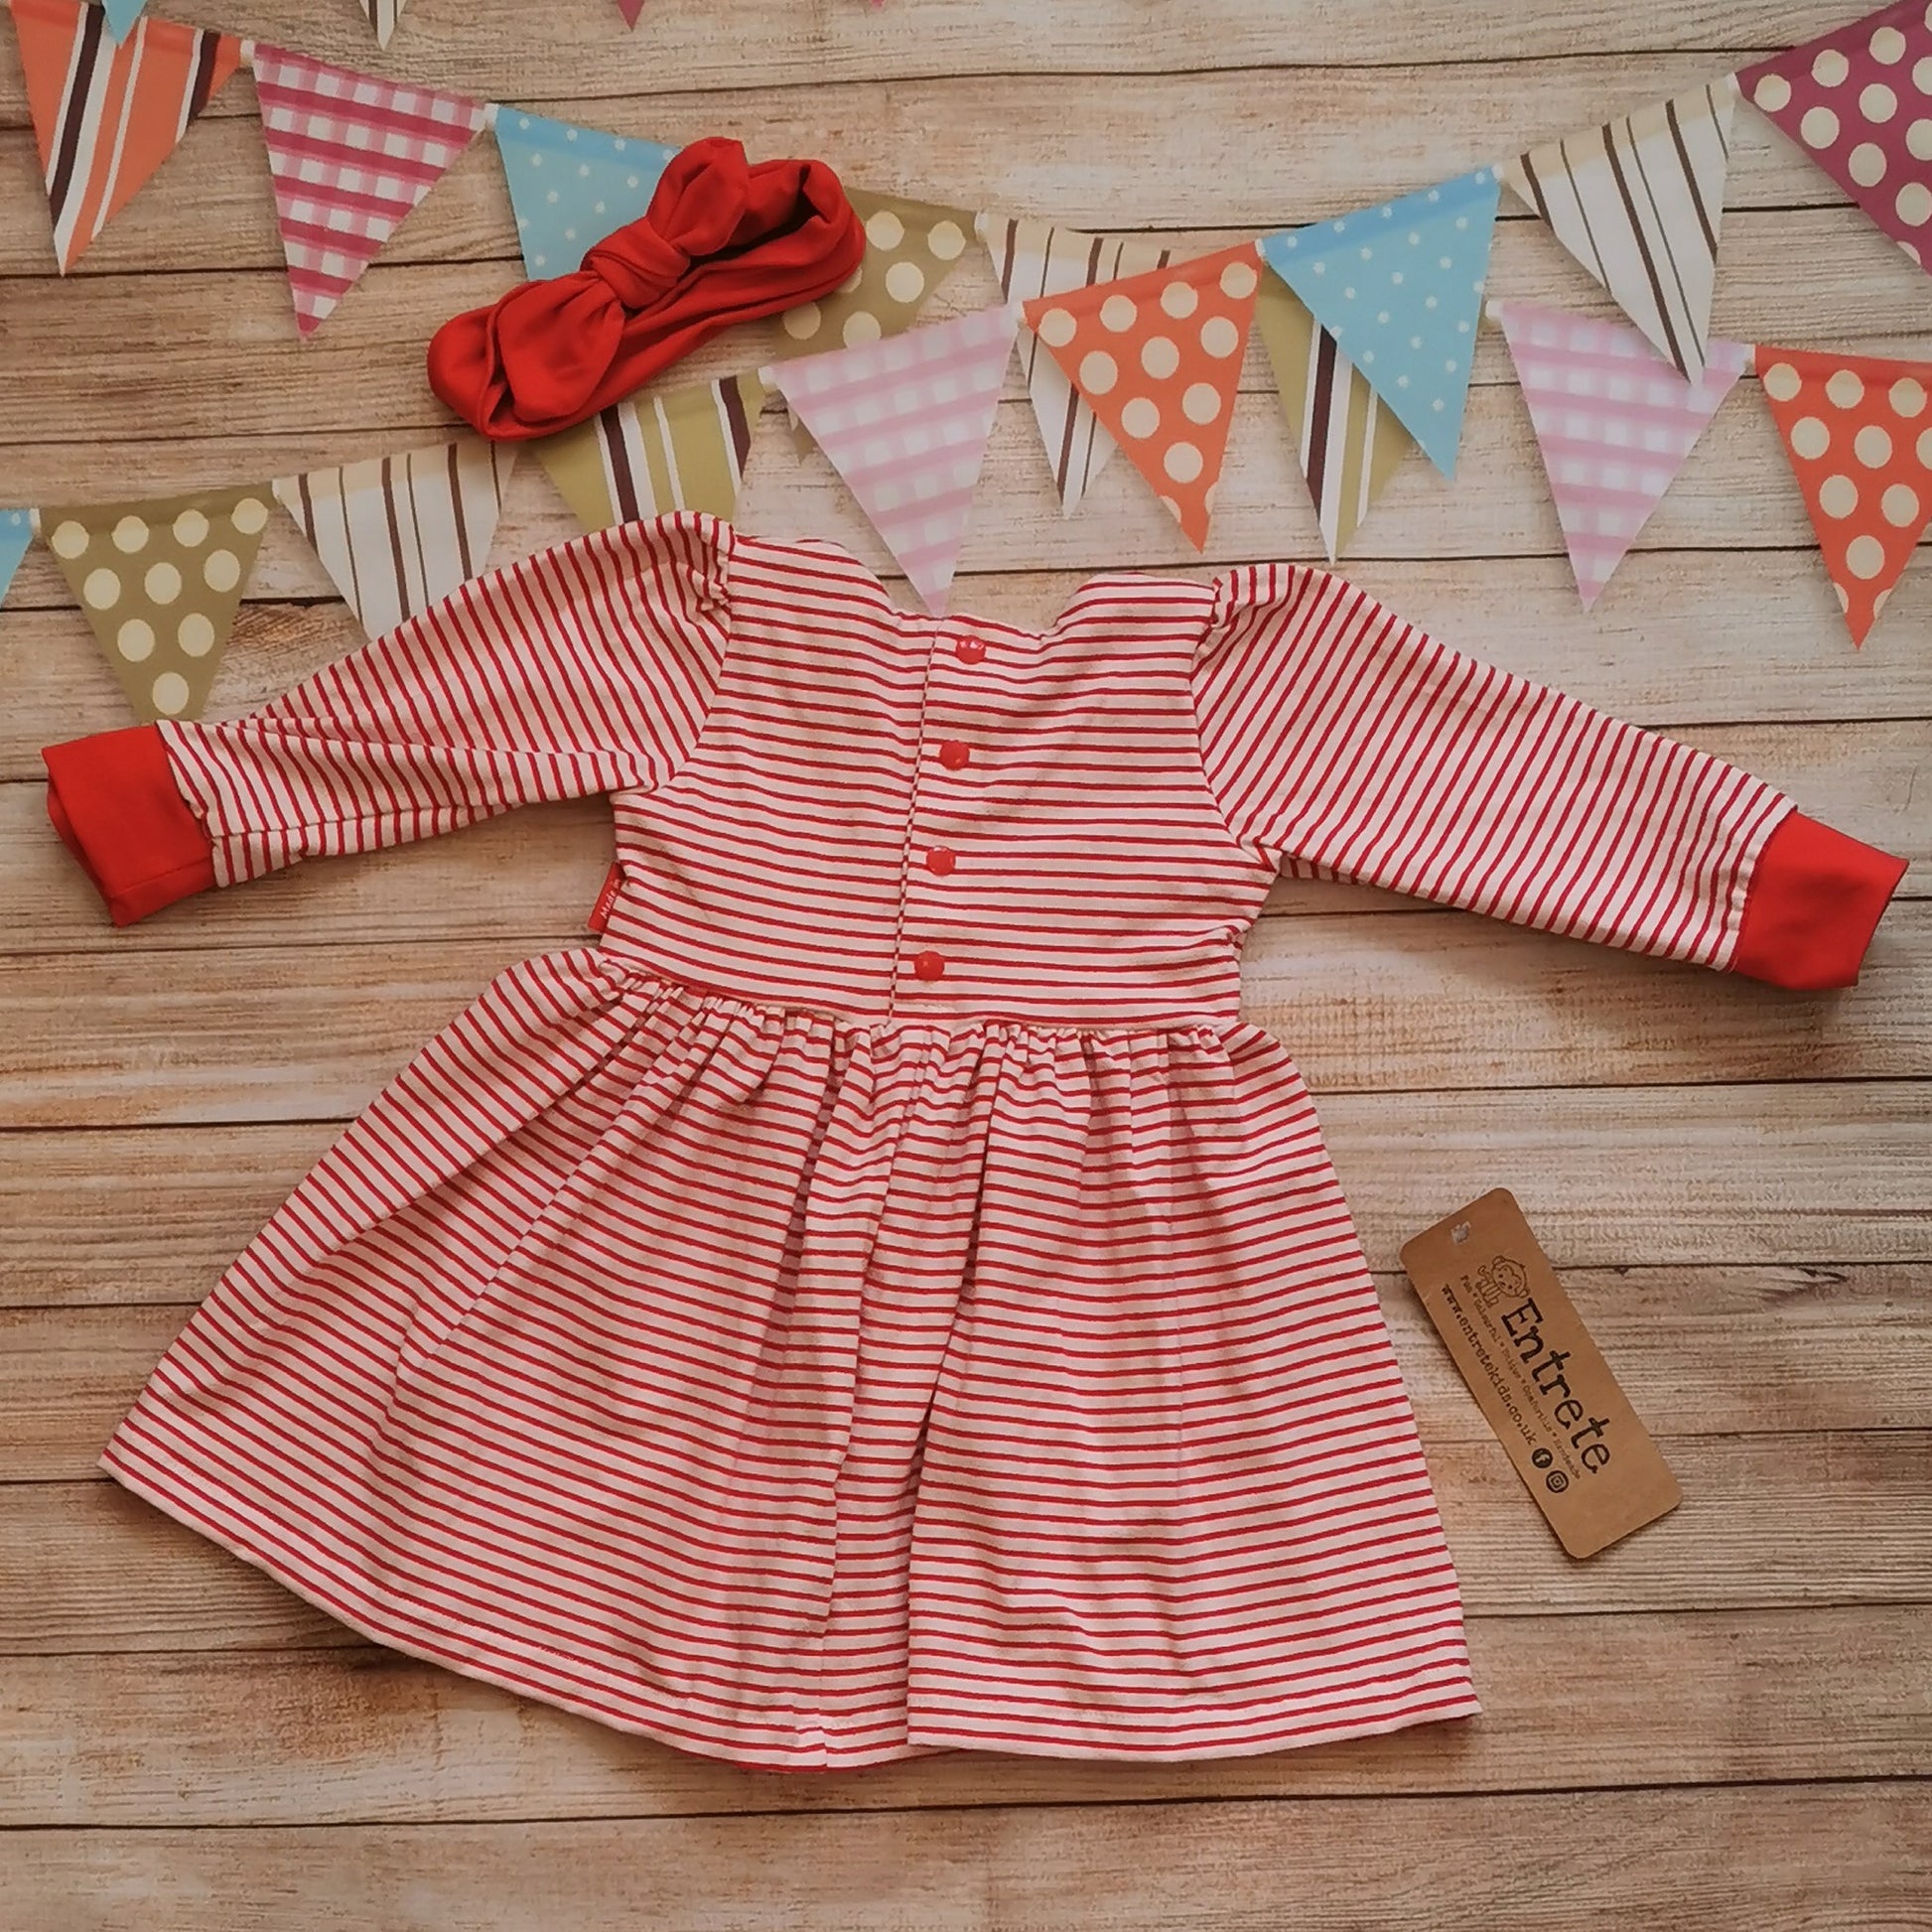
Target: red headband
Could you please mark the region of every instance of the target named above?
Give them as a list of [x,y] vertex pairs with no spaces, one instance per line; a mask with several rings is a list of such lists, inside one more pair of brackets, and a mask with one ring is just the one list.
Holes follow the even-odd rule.
[[439,398],[487,438],[527,441],[569,429],[629,394],[715,334],[738,322],[768,316],[832,291],[858,268],[866,247],[865,231],[832,170],[820,161],[774,160],[751,166],[737,141],[712,138],[691,143],[669,163],[644,215],[590,249],[577,273],[521,285],[491,307],[459,315],[436,332],[428,350],[428,377]]

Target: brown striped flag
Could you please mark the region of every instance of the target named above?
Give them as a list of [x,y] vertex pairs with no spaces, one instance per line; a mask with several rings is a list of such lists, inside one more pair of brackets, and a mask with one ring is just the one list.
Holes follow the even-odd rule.
[[1534,148],[1503,167],[1503,179],[1621,306],[1634,324],[1692,381],[1705,367],[1711,304],[1736,92],[1728,76],[1599,127]]
[[516,452],[515,447],[467,437],[451,444],[279,479],[273,491],[301,527],[334,582],[372,639],[439,601],[484,569]]
[[587,531],[676,510],[704,510],[727,520],[733,517],[757,420],[764,399],[764,384],[754,370],[657,394],[627,398],[578,428],[534,444],[534,453]]
[[[1172,251],[1153,242],[1092,234],[1031,218],[982,213],[975,223],[1007,300],[1017,302],[1069,293],[1100,283],[1167,267]],[[1064,512],[1070,515],[1116,446],[1052,356],[1030,331],[1018,339],[1022,368]]]
[[1345,549],[1401,461],[1415,446],[1414,440],[1299,298],[1272,272],[1264,274],[1254,322],[1274,370],[1281,402],[1313,502],[1329,560],[1334,561]]
[[228,36],[164,20],[139,18],[119,42],[113,38],[105,12],[74,0],[10,0],[50,206],[58,265],[64,274],[172,154],[189,128],[240,65],[240,42]]

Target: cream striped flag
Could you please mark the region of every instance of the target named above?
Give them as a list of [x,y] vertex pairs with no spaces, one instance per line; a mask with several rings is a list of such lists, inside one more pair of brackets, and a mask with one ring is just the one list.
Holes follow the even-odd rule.
[[755,427],[766,391],[757,372],[750,372],[685,386],[661,395],[628,398],[575,429],[533,444],[534,452],[587,531],[681,509],[708,511],[728,521],[734,513]]
[[1404,457],[1416,447],[1413,439],[1306,306],[1271,272],[1263,276],[1254,323],[1267,350],[1330,562],[1340,556]]
[[[1172,251],[1152,242],[1091,234],[1032,218],[983,213],[976,217],[976,230],[988,250],[1004,296],[1014,302],[1068,293],[1103,282],[1166,267]],[[1070,515],[1116,447],[1052,356],[1030,331],[1019,336],[1021,365],[1064,512]]]
[[380,47],[387,48],[408,0],[361,0],[362,9],[376,35]]
[[467,437],[451,444],[276,480],[273,492],[295,519],[367,634],[374,639],[439,601],[484,569],[516,452],[515,447]]
[[1736,91],[1728,76],[1587,132],[1534,148],[1503,166],[1502,179],[1550,227],[1566,248],[1610,293],[1637,327],[1692,381],[1703,372]]

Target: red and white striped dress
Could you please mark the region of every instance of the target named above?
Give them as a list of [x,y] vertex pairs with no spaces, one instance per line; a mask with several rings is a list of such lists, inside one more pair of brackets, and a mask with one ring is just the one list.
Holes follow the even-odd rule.
[[1286,1047],[1238,1016],[1240,945],[1278,872],[1354,879],[1639,951],[1815,984],[1850,977],[1898,869],[1737,770],[1448,650],[1337,578],[1304,567],[1241,568],[1211,585],[1121,575],[1093,580],[1044,633],[896,611],[875,577],[831,545],[764,541],[688,513],[592,535],[492,575],[241,721],[117,733],[49,751],[54,818],[122,918],[292,863],[445,833],[523,802],[611,792],[621,883],[603,940],[511,968],[387,1087],[243,1253],[170,1350],[103,1456],[121,1482],[382,1643],[695,1751],[775,1767],[855,1766],[942,1746],[1152,1760],[1265,1751],[1474,1712],[1455,1581],[1390,1340],[1309,1098]]

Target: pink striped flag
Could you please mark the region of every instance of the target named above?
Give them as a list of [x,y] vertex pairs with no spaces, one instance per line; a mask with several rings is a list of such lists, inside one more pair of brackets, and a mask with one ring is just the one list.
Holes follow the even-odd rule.
[[400,84],[314,60],[297,52],[256,45],[253,62],[265,139],[300,334],[311,335],[354,283],[407,214],[419,204],[483,125],[484,104],[466,96]]
[[777,364],[764,372],[835,467],[930,611],[942,610],[952,580],[1018,326],[1017,314],[1002,304],[943,323]]
[[1591,607],[1746,365],[1749,351],[1745,345],[1712,339],[1702,376],[1690,382],[1634,327],[1514,300],[1491,307],[1506,337],[1542,456],[1583,603]]

